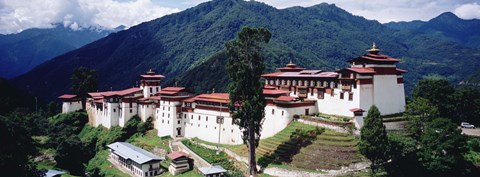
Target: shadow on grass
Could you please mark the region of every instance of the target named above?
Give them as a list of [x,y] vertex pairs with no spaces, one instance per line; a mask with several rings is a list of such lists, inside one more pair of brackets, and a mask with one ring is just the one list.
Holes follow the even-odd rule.
[[324,128],[320,128],[316,127],[316,129],[312,130],[305,130],[298,128],[291,134],[289,139],[278,146],[274,151],[259,158],[258,163],[262,169],[266,168],[270,164],[278,164],[291,163],[293,156],[299,153],[300,149],[309,145],[315,140],[316,140],[317,136],[324,132],[325,130]]

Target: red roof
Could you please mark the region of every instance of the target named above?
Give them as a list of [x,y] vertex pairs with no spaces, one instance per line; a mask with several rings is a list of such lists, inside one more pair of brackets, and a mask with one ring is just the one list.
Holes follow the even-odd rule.
[[349,110],[352,112],[365,112],[365,110],[358,108],[353,108]]
[[94,92],[88,93],[91,97],[96,98],[103,98],[103,95],[106,94],[110,94],[111,92],[112,91],[108,91],[106,92]]
[[58,97],[60,99],[71,99],[77,97],[77,95],[69,94],[65,94]]
[[286,96],[281,96],[273,100],[278,101],[288,102],[293,101],[297,98],[296,97]]
[[278,76],[284,73],[282,72],[275,72],[273,73],[263,74],[260,76],[265,77],[273,77]]
[[361,60],[377,61],[386,62],[399,62],[399,60],[386,55],[376,54],[375,54],[370,53],[356,58],[351,59],[349,62],[353,62]]
[[401,73],[405,73],[409,71],[406,70],[404,70],[402,69],[396,68],[396,71]]
[[290,91],[280,90],[273,90],[263,89],[263,94],[268,95],[275,95],[282,94],[286,94],[290,93]]
[[157,93],[168,95],[173,95],[179,92],[172,91],[168,91],[162,90],[159,92]]
[[144,78],[149,78],[158,79],[165,78],[165,76],[157,74],[158,75],[139,75]]
[[357,73],[366,74],[371,74],[375,73],[374,69],[372,68],[358,68],[352,67],[354,68],[346,68],[344,69],[349,70]]
[[94,100],[94,103],[103,103],[104,100],[102,99],[97,99],[99,100]]
[[266,85],[262,88],[266,89],[273,90],[277,88],[277,87]]
[[165,87],[167,88],[163,88],[162,91],[177,91],[175,92],[181,91],[185,89],[184,87]]
[[223,103],[228,103],[230,102],[229,98],[229,94],[227,93],[214,93],[210,94],[202,94],[195,97],[184,100],[183,102],[187,102],[202,101],[210,102]]
[[184,157],[182,156],[187,157],[189,157],[189,155],[183,152],[179,151],[174,151],[167,155],[169,158],[173,160],[178,158],[180,157]]
[[117,94],[121,96],[124,96],[130,94],[142,91],[142,89],[138,88],[131,88],[123,90],[119,91],[116,91],[116,95]]

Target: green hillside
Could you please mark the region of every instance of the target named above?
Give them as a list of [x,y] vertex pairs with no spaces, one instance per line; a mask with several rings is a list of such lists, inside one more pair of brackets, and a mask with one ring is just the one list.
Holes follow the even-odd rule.
[[273,34],[271,41],[265,49],[267,72],[272,71],[277,67],[283,66],[292,59],[300,66],[311,69],[335,70],[347,66],[346,60],[364,54],[374,41],[382,49],[383,53],[400,59],[399,68],[410,70],[405,76],[407,92],[411,90],[418,80],[428,75],[439,75],[457,83],[472,72],[479,63],[480,50],[467,47],[431,34],[411,31],[400,31],[385,26],[377,22],[353,15],[333,5],[324,3],[307,8],[297,7],[278,9],[259,2],[236,0],[214,0],[183,11],[132,27],[127,30],[115,33],[81,48],[57,57],[37,67],[30,72],[13,80],[20,87],[38,95],[47,100],[51,100],[69,90],[69,78],[73,68],[84,66],[96,69],[99,76],[100,90],[121,89],[135,85],[139,74],[151,69],[167,76],[163,82],[163,86],[172,85],[177,81],[180,85],[189,87],[198,92],[204,92],[213,88],[223,92],[228,80],[223,65],[225,58],[221,53],[226,42],[234,38],[235,34],[244,26],[257,27],[264,27],[270,30]]

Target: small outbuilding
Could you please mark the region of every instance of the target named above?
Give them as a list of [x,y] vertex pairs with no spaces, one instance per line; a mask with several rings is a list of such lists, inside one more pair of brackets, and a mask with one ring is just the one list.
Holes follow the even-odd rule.
[[123,171],[129,171],[132,175],[141,177],[156,176],[162,173],[163,169],[160,166],[160,162],[165,160],[165,158],[160,157],[149,152],[143,149],[126,142],[117,142],[107,145],[111,152],[108,160],[112,162],[116,166],[122,168]]
[[169,172],[173,175],[181,174],[182,173],[186,171],[190,170],[190,165],[189,161],[190,161],[189,155],[183,152],[179,151],[173,151],[173,152],[167,155],[167,157],[171,159],[171,162],[169,168]]
[[197,169],[206,177],[226,177],[226,174],[227,170],[220,166],[213,166],[209,167],[204,167]]

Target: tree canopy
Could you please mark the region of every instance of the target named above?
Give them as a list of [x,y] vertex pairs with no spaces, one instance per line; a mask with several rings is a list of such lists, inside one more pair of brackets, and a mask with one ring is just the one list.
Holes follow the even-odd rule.
[[72,92],[76,94],[80,97],[82,98],[82,108],[85,109],[85,100],[88,93],[88,92],[92,92],[97,91],[98,83],[97,79],[96,72],[95,70],[84,67],[81,67],[74,69],[73,73],[71,77],[72,86],[71,88]]
[[250,156],[249,157],[250,174],[253,175],[257,173],[256,166],[255,149],[258,144],[264,116],[265,101],[262,93],[263,89],[263,85],[260,81],[261,75],[265,67],[263,62],[262,51],[262,45],[269,42],[271,34],[268,30],[261,28],[255,29],[244,27],[238,34],[238,38],[226,43],[227,52],[229,59],[226,66],[231,81],[228,88],[230,100],[230,109],[234,112],[232,116],[236,125],[240,127],[243,132],[242,138],[244,142],[248,143]]
[[371,162],[371,170],[375,175],[375,170],[383,163],[387,161],[387,153],[386,155],[388,144],[388,140],[386,130],[382,120],[380,117],[380,113],[378,109],[375,105],[372,105],[369,110],[367,115],[364,119],[364,126],[361,128],[360,141],[358,145],[359,147],[359,151],[368,158]]

